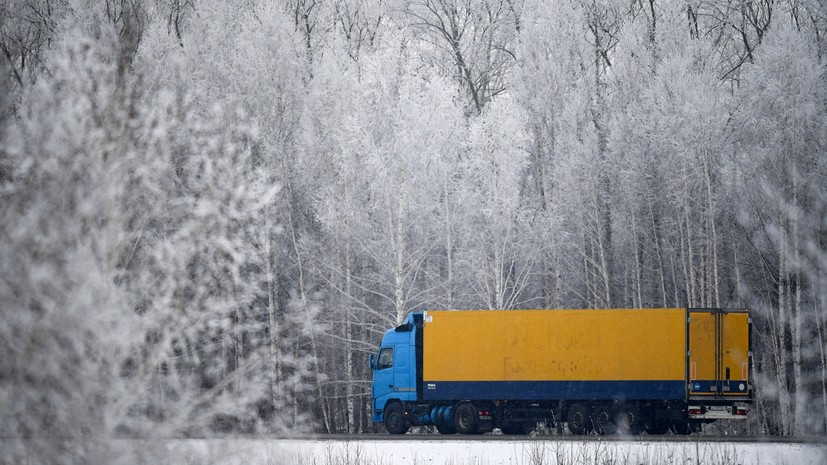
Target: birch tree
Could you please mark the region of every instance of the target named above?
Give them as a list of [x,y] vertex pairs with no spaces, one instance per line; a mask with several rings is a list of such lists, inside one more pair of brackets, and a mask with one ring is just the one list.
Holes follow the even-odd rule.
[[[356,321],[374,329],[366,335],[376,339],[387,327],[401,323],[408,311],[431,301],[438,293],[440,280],[427,269],[427,258],[436,245],[435,231],[443,186],[444,159],[457,151],[455,141],[461,118],[457,113],[453,87],[438,76],[417,72],[405,59],[405,43],[397,38],[364,58],[362,67],[331,57],[324,73],[327,88],[337,93],[336,110],[324,118],[329,121],[336,117],[336,132],[321,136],[324,158],[316,207],[317,214],[336,250],[337,260],[322,265],[331,272],[329,284],[343,297],[344,339],[351,345],[346,360],[346,377],[353,383],[353,357],[373,349],[374,339],[365,348],[356,336]],[[347,395],[349,430],[355,428],[355,395],[349,385]]]
[[463,161],[462,180],[463,186],[462,203],[476,205],[475,211],[463,214],[466,238],[463,242],[465,249],[461,253],[468,268],[473,301],[490,309],[506,309],[518,307],[522,302],[524,288],[533,271],[533,258],[538,250],[530,242],[530,235],[526,233],[531,230],[528,214],[521,199],[520,187],[528,159],[526,148],[525,125],[523,114],[509,99],[500,98],[483,111],[471,124],[469,129],[468,152]]
[[526,129],[528,139],[529,165],[526,175],[529,184],[526,188],[526,200],[536,202],[531,207],[537,214],[535,226],[545,244],[540,264],[542,301],[547,308],[561,307],[564,297],[561,257],[564,253],[562,243],[566,242],[562,234],[564,229],[561,208],[569,196],[559,188],[561,183],[555,174],[562,155],[562,142],[565,138],[563,114],[568,105],[587,88],[588,78],[583,64],[589,62],[590,50],[586,42],[571,39],[585,33],[583,11],[576,2],[527,2],[524,9],[526,18],[522,23],[517,50],[518,59],[514,77],[515,86],[514,97],[525,113]]
[[356,252],[358,236],[366,233],[362,226],[368,222],[363,213],[366,190],[359,175],[360,154],[347,148],[343,134],[343,128],[354,99],[358,76],[358,65],[345,53],[333,53],[323,56],[310,87],[311,95],[304,127],[305,134],[303,155],[308,161],[302,171],[304,178],[311,180],[316,194],[313,199],[313,213],[321,224],[323,236],[319,240],[319,249],[330,249],[330,253],[313,257],[316,272],[330,290],[325,300],[330,307],[339,309],[332,319],[341,330],[334,333],[333,337],[345,344],[346,350],[336,358],[344,369],[331,375],[345,384],[340,388],[331,392],[343,392],[344,411],[342,420],[336,422],[339,431],[354,431],[357,423],[357,378],[354,363],[355,355],[373,349],[357,337],[354,327],[358,322],[367,323],[356,314],[361,309],[370,309],[363,296],[368,292],[353,283],[360,266]]

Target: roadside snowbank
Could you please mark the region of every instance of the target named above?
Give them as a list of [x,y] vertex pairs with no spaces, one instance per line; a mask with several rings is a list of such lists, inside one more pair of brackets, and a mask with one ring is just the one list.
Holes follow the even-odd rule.
[[163,445],[169,457],[179,457],[182,463],[245,465],[509,465],[572,465],[579,464],[602,465],[774,465],[822,465],[827,463],[827,444],[813,444],[717,442],[586,441],[534,440],[494,441],[447,441],[424,439],[420,441],[363,440],[357,441],[309,440],[207,440],[169,441]]

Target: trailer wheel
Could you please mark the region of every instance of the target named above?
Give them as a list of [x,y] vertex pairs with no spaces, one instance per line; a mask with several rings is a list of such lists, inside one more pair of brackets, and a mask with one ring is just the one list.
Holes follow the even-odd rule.
[[392,402],[385,407],[384,414],[384,421],[386,430],[391,434],[400,435],[405,434],[408,430],[410,426],[406,419],[404,410],[401,404],[397,402]]
[[641,433],[641,418],[638,409],[633,405],[627,405],[620,407],[615,416],[615,423],[617,426],[618,432],[625,434],[629,434],[636,435]]
[[592,424],[589,414],[588,409],[584,404],[577,403],[570,406],[568,410],[567,422],[570,432],[576,435],[583,435],[591,432]]
[[477,434],[477,412],[474,406],[470,402],[466,402],[459,405],[456,409],[454,415],[454,426],[457,432],[461,434]]
[[595,408],[593,418],[594,429],[599,434],[611,434],[615,432],[615,428],[613,422],[613,416],[611,407],[607,405],[600,405]]

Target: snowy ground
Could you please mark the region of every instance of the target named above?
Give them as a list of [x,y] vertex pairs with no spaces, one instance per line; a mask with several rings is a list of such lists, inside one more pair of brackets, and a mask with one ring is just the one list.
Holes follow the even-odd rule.
[[205,440],[171,441],[159,446],[167,451],[154,449],[166,458],[176,457],[179,464],[272,465],[477,465],[573,465],[578,464],[601,465],[751,465],[827,465],[827,443],[815,444],[716,442],[591,441],[587,442],[551,440],[451,441],[428,439],[416,441],[362,440],[358,441],[310,440],[241,440]]

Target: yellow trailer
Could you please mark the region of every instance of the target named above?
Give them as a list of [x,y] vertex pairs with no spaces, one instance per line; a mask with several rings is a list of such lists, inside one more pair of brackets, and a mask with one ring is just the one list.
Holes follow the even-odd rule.
[[424,318],[423,380],[426,384],[425,398],[546,399],[685,398],[686,309],[613,309],[605,310],[426,311]]

